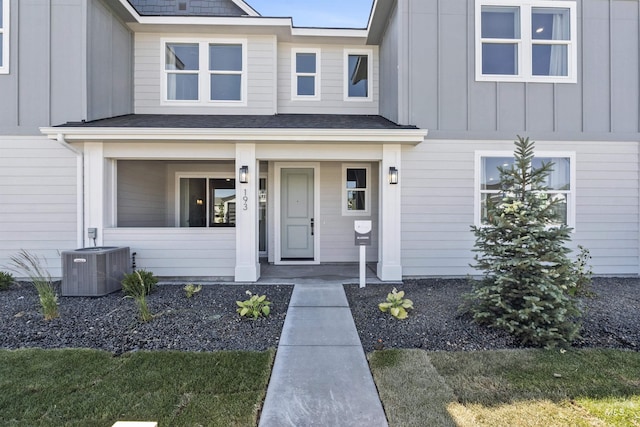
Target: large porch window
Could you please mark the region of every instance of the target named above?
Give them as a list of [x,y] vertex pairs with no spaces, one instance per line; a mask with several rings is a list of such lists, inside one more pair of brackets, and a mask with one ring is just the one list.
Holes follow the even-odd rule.
[[180,227],[204,227],[235,226],[236,220],[236,201],[235,180],[230,178],[180,178]]

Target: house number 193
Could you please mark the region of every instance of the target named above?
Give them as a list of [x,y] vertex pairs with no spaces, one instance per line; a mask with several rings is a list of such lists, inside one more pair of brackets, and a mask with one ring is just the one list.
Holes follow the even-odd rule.
[[248,206],[247,202],[248,202],[247,190],[245,188],[244,191],[244,196],[242,197],[243,203],[243,210],[248,210]]

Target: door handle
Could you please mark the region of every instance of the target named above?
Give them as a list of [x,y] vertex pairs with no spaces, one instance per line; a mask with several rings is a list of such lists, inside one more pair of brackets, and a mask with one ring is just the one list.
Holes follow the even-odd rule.
[[314,218],[311,218],[310,221],[311,236],[314,236]]

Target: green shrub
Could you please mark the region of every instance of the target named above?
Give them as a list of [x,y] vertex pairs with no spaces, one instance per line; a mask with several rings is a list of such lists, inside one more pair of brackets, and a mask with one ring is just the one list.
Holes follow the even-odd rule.
[[266,299],[266,295],[258,296],[260,295],[253,295],[248,289],[245,293],[251,297],[247,300],[243,301],[235,301],[239,307],[236,311],[243,317],[245,316],[250,317],[254,320],[262,316],[268,316],[270,313],[270,306],[271,302]]
[[595,295],[591,288],[593,273],[592,268],[589,263],[591,259],[590,251],[581,245],[578,245],[579,254],[577,256],[574,264],[575,274],[575,281],[568,290],[569,295],[574,296],[582,296],[593,297]]
[[378,305],[379,309],[383,312],[388,312],[394,317],[399,320],[406,319],[408,315],[407,309],[413,309],[413,302],[409,299],[404,299],[405,291],[400,291],[398,292],[396,288],[393,288],[392,292],[387,295],[386,302],[381,303]]
[[35,255],[23,250],[17,255],[10,257],[15,269],[29,277],[36,288],[39,296],[39,300],[45,320],[49,320],[59,317],[58,304],[58,298],[49,272],[43,267],[43,263],[41,259]]
[[10,285],[14,283],[15,280],[13,275],[10,273],[2,271],[0,271],[0,290],[4,290],[8,289]]
[[154,273],[144,270],[137,270],[132,273],[125,275],[122,281],[122,290],[126,296],[134,297],[142,295],[148,295],[155,291],[158,280],[153,274]]
[[467,295],[470,310],[476,322],[505,330],[514,336],[521,344],[547,347],[566,346],[576,338],[579,330],[580,310],[568,290],[575,288],[576,276],[575,265],[567,256],[570,251],[566,246],[571,237],[571,229],[562,223],[558,215],[558,200],[547,196],[545,182],[553,167],[553,163],[544,163],[538,168],[531,167],[534,156],[534,143],[524,138],[518,137],[514,154],[515,162],[512,167],[500,167],[500,194],[487,199],[487,225],[471,227],[475,235],[476,268],[483,271],[483,280],[474,281],[471,293]]
[[187,284],[184,287],[186,297],[189,298],[193,297],[193,295],[201,291],[202,287],[202,285]]
[[134,271],[133,273],[126,275],[123,281],[123,289],[125,292],[125,298],[130,298],[134,299],[139,310],[140,315],[139,317],[141,322],[147,322],[153,319],[153,316],[148,307],[146,297],[149,290],[154,288],[157,282],[157,280],[151,273],[142,271]]

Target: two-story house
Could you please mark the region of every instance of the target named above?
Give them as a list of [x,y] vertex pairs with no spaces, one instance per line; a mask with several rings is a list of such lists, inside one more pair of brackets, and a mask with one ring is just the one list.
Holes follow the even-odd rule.
[[532,1],[528,0],[376,0],[366,29],[295,28],[289,18],[263,17],[242,0],[99,0],[33,1],[0,0],[0,201],[0,266],[21,248],[47,257],[53,275],[60,275],[59,251],[84,246],[129,246],[137,255],[137,265],[164,277],[203,277],[255,281],[260,277],[260,261],[278,264],[315,264],[358,261],[353,229],[354,220],[371,220],[375,227],[368,258],[384,281],[410,276],[461,276],[472,272],[473,225],[482,223],[484,201],[496,191],[497,165],[510,163],[515,134],[529,135],[537,141],[538,159],[552,159],[557,166],[549,179],[550,195],[563,201],[562,218],[575,229],[574,242],[590,248],[596,274],[639,274],[639,145],[640,111],[638,51],[640,11],[637,0]]

